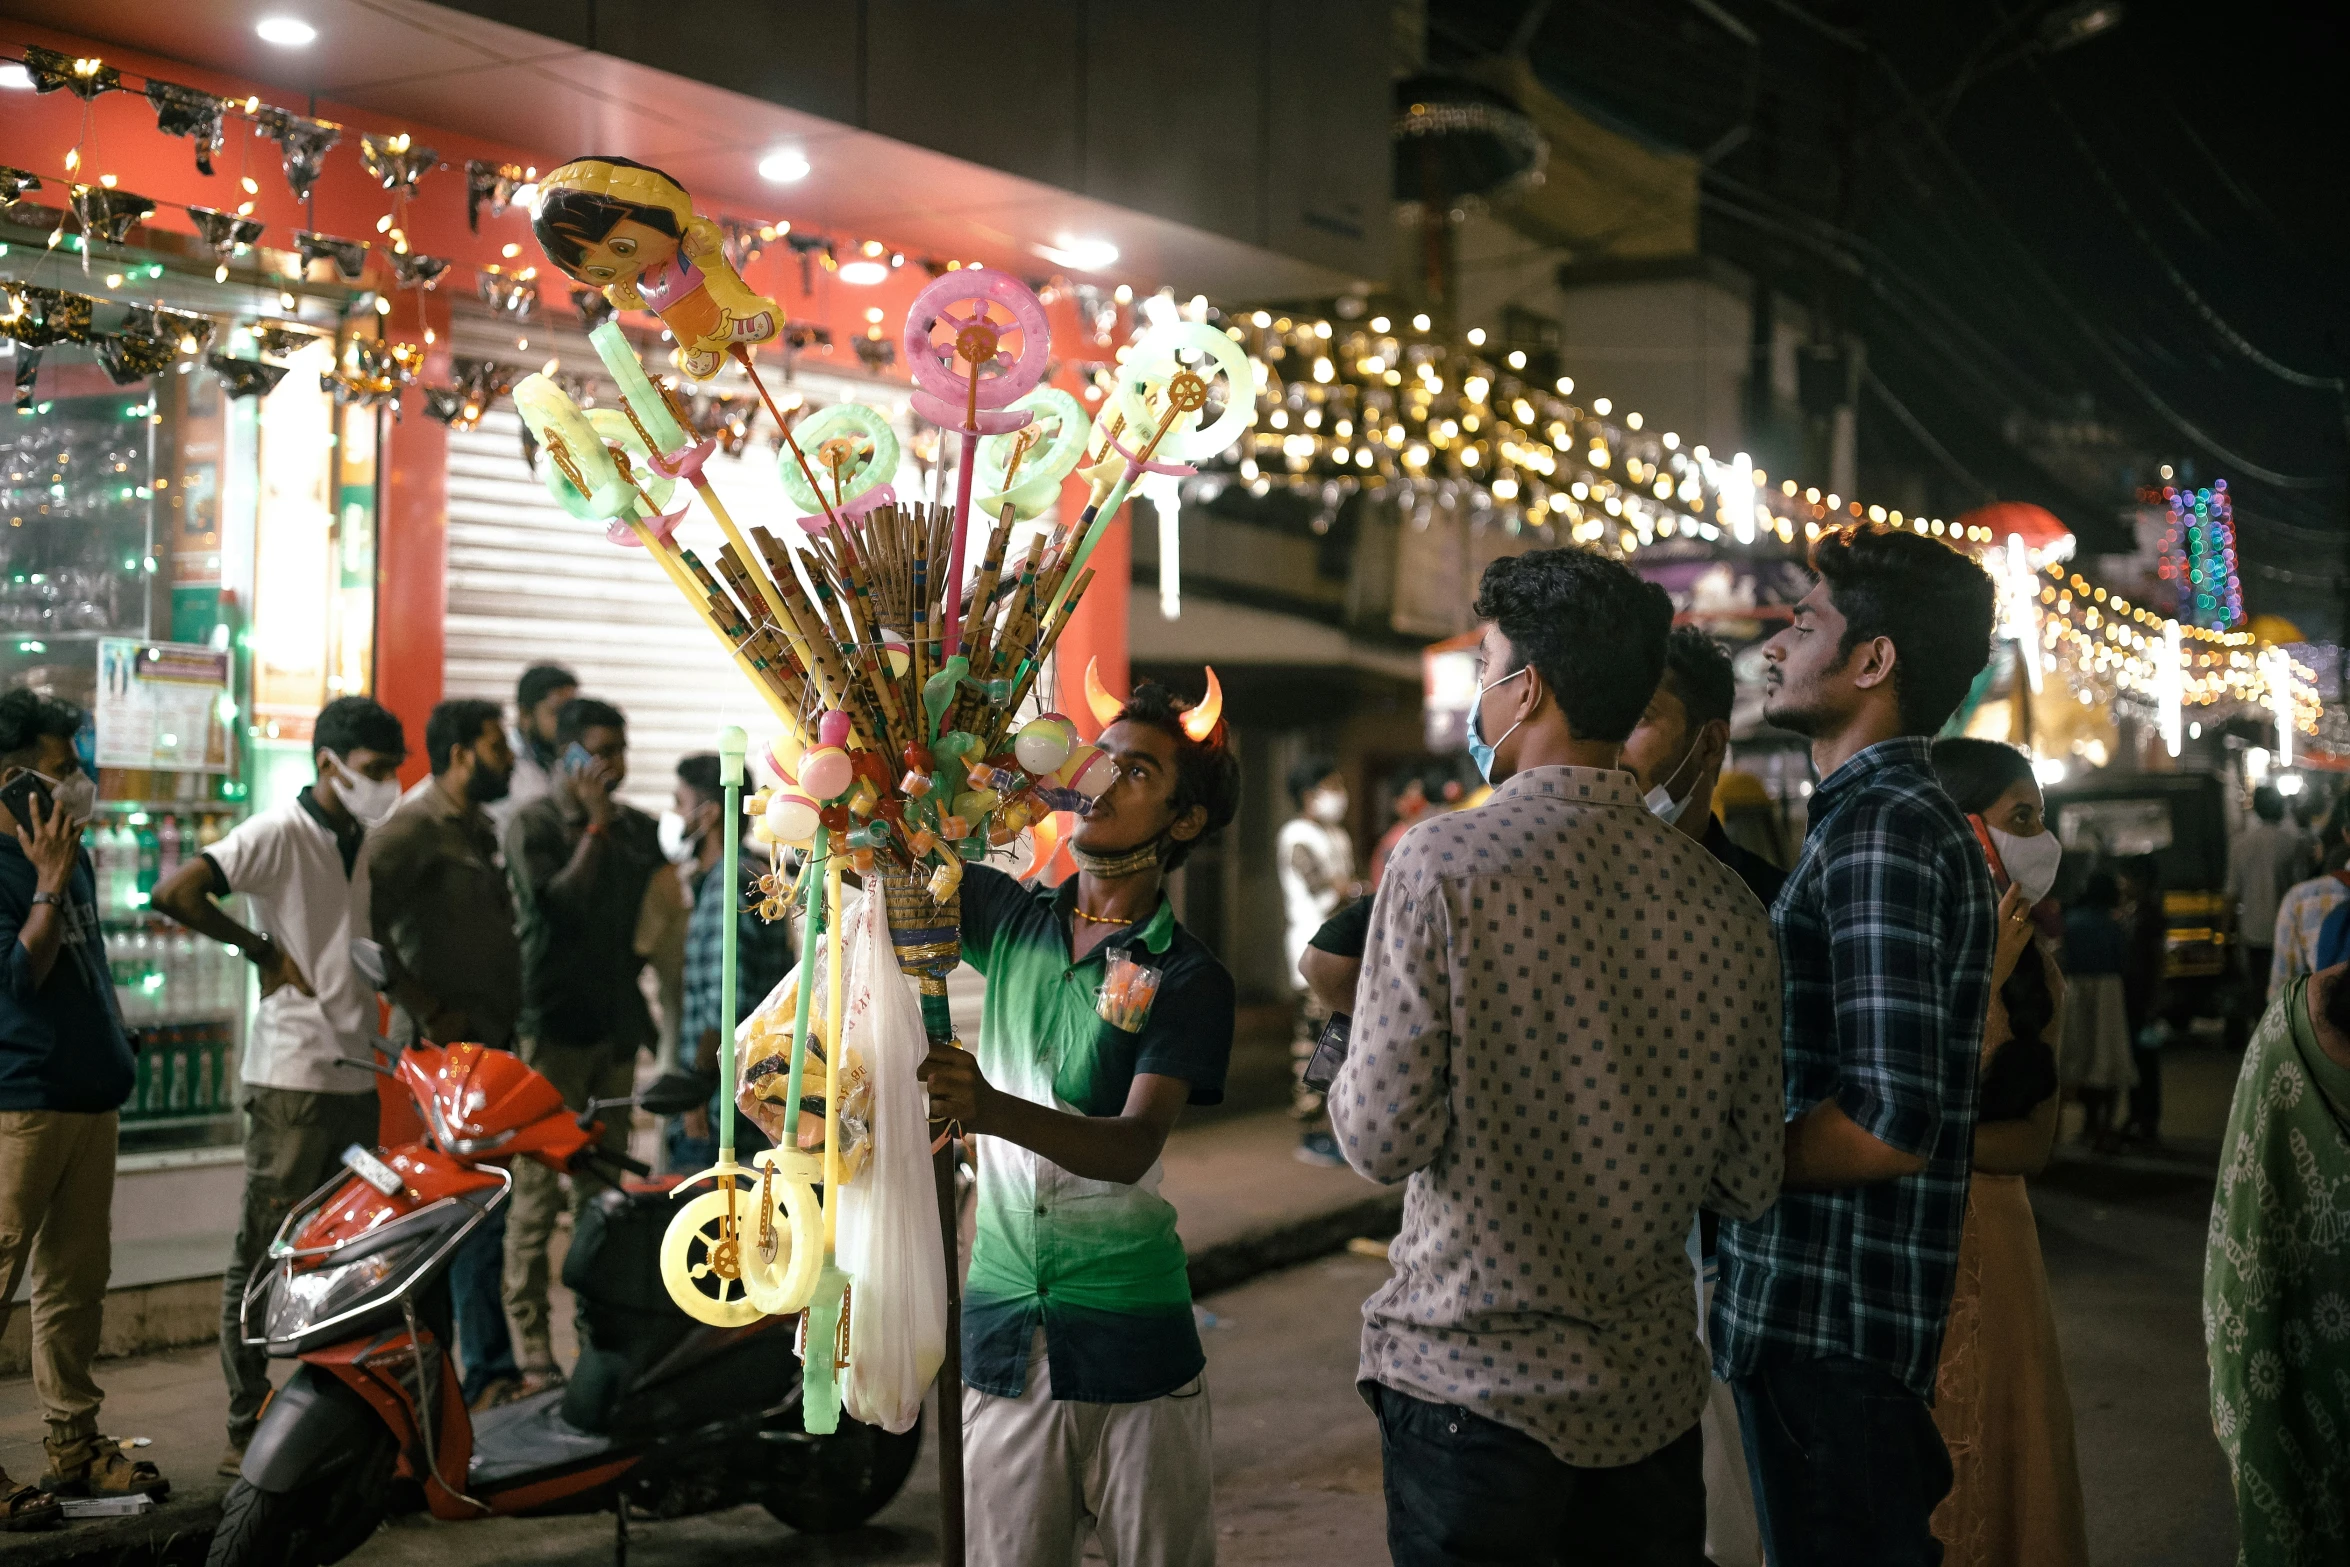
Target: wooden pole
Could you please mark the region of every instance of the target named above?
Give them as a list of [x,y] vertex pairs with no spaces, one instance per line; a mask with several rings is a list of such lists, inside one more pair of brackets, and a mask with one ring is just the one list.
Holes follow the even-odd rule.
[[941,1513],[941,1567],[962,1567],[966,1553],[966,1530],[960,1337],[962,1286],[956,1182],[959,1140],[952,1135],[934,1156],[934,1170],[946,1267],[946,1306],[944,1356],[936,1386],[938,1401],[938,1473]]

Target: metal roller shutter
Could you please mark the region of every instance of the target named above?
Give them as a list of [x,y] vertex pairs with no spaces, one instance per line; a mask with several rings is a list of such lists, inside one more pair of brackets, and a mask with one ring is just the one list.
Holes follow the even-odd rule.
[[[693,751],[714,749],[720,727],[740,723],[759,745],[773,730],[773,719],[712,636],[657,567],[560,510],[523,460],[520,419],[502,402],[473,431],[452,431],[449,448],[445,695],[491,699],[510,706],[519,672],[536,661],[560,662],[580,675],[583,692],[614,703],[629,717],[631,756],[625,798],[650,812],[666,808],[677,759]],[[459,314],[454,335],[458,355],[540,367],[550,354],[575,370],[599,368],[582,331]],[[739,526],[764,524],[792,538],[798,535],[766,438],[756,431],[740,458],[713,457],[707,473]],[[818,403],[851,398],[880,408],[905,430],[905,387],[803,371],[787,383]],[[679,540],[707,561],[714,558],[722,536],[698,501],[679,528]]]

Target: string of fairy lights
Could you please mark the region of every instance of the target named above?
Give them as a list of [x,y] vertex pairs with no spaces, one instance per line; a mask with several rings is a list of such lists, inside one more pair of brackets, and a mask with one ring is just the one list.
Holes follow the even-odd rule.
[[1327,507],[1360,488],[1453,486],[1510,532],[1602,549],[1625,559],[1677,540],[1717,546],[1789,549],[1857,519],[1908,527],[1974,552],[2003,584],[2003,633],[2016,641],[2036,691],[2049,673],[2084,707],[2125,699],[2153,703],[2175,755],[2179,711],[2234,701],[2267,710],[2281,730],[2316,735],[2322,707],[2311,668],[2243,629],[2224,485],[2164,492],[2181,540],[2164,551],[2164,576],[2178,575],[2191,616],[2184,621],[2131,602],[2071,570],[2061,551],[2034,551],[1981,525],[1913,515],[1771,476],[1742,453],[1716,454],[1599,395],[1581,395],[1572,376],[1539,379],[1526,349],[1492,346],[1479,328],[1454,341],[1439,337],[1429,316],[1372,315],[1354,322],[1260,310],[1221,318],[1226,332],[1247,349],[1258,380],[1258,421],[1224,466],[1258,495],[1278,485],[1323,498]]

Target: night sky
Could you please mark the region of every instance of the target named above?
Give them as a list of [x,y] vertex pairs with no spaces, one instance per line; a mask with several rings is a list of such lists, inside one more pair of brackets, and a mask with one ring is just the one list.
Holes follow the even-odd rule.
[[[2122,517],[2164,464],[2200,485],[2225,477],[2235,498],[2247,609],[2287,614],[2313,636],[2337,636],[2349,526],[2350,214],[2345,213],[2344,8],[2263,0],[2215,6],[2126,0],[2118,23],[2065,48],[2050,45],[2086,7],[1993,0],[1864,5],[1843,0],[1429,0],[1429,65],[1439,69],[1522,42],[1541,81],[1600,121],[1657,144],[1708,154],[1701,245],[1865,340],[1871,377],[1860,398],[1862,497],[1886,492],[1902,470],[1923,476],[1933,511],[1951,516],[1991,495],[2048,505],[2091,549],[2125,547]],[[1904,406],[1933,444],[1913,437],[1891,404]]]

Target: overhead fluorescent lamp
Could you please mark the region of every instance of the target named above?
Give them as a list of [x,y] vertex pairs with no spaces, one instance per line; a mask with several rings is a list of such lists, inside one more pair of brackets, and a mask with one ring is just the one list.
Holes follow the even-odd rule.
[[313,26],[297,18],[278,16],[262,18],[257,24],[255,31],[262,40],[275,46],[293,48],[306,47],[315,41],[318,33]]
[[1103,239],[1078,239],[1062,236],[1056,245],[1035,245],[1035,253],[1058,266],[1081,272],[1101,272],[1115,264],[1120,258],[1121,250],[1113,243]]
[[764,156],[757,165],[757,171],[761,178],[771,183],[788,184],[804,179],[811,171],[811,165],[804,154],[794,149],[779,149]]

